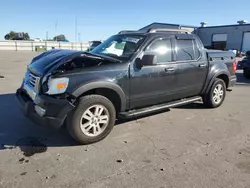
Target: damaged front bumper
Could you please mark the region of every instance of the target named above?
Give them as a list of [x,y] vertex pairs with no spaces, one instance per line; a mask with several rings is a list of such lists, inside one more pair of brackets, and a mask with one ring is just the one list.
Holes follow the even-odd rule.
[[69,112],[73,110],[74,109],[74,105],[70,103],[67,99],[58,99],[54,98],[44,95],[37,95],[35,99],[33,100],[30,98],[28,94],[24,89],[21,88],[16,91],[16,98],[25,116],[27,117],[35,123],[39,125],[41,125],[45,127],[52,127],[57,129],[61,127],[63,124]]

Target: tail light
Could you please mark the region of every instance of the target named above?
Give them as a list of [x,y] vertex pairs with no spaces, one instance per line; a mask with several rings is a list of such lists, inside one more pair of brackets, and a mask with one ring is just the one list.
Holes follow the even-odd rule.
[[237,69],[237,64],[236,59],[233,63],[232,72],[235,73]]

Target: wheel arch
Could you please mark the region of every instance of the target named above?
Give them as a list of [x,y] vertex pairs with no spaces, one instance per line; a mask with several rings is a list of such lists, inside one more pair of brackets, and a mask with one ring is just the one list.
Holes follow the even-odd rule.
[[229,77],[230,77],[228,72],[224,70],[222,71],[220,71],[214,74],[210,80],[209,83],[206,88],[205,93],[209,93],[208,92],[212,85],[215,80],[216,79],[218,78],[223,80],[225,83],[226,84],[226,88],[228,88],[229,84]]
[[103,96],[109,99],[113,104],[118,112],[125,111],[126,107],[126,96],[121,87],[118,85],[114,83],[103,81],[97,81],[99,82],[94,82],[82,85],[73,92],[72,95],[78,99],[83,96],[94,94],[98,94]]

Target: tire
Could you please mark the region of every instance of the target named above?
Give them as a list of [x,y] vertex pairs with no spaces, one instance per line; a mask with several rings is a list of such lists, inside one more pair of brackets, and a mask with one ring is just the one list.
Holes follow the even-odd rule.
[[[211,108],[216,108],[222,105],[226,96],[226,87],[225,83],[222,79],[216,78],[214,82],[209,90],[209,92],[204,96],[203,97],[203,102],[206,107]],[[220,92],[216,92],[216,90],[218,91]]]
[[109,135],[113,128],[116,120],[116,111],[114,106],[111,101],[104,97],[100,95],[89,95],[81,98],[77,107],[74,111],[70,113],[67,119],[67,128],[71,136],[80,143],[85,145],[86,144],[91,144],[102,140]]
[[244,77],[248,79],[250,79],[250,69],[244,69],[243,72]]

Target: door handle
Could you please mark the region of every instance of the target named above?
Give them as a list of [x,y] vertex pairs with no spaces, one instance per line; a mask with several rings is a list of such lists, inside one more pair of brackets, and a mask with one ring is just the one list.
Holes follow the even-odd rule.
[[174,72],[176,70],[172,67],[168,68],[165,68],[165,72]]
[[206,64],[199,64],[199,67],[202,68],[206,67]]

